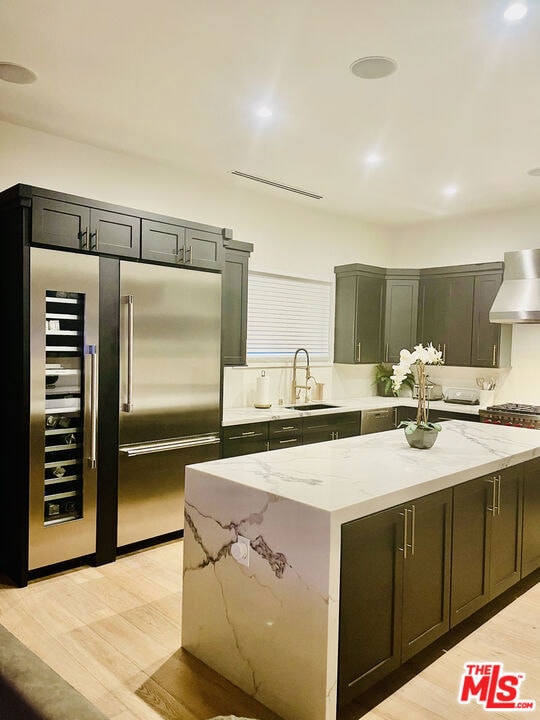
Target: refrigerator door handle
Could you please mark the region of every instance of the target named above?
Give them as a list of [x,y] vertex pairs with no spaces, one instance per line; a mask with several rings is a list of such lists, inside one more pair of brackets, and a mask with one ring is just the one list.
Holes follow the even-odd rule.
[[126,295],[123,300],[127,305],[127,372],[126,395],[126,402],[123,403],[122,408],[124,412],[131,413],[133,410],[133,348],[134,326],[134,295]]
[[90,405],[91,427],[91,438],[90,455],[88,458],[88,464],[91,469],[96,469],[97,443],[97,402],[98,396],[97,367],[97,362],[98,358],[96,345],[88,345],[88,353],[90,356],[91,383],[90,390]]
[[220,443],[220,439],[219,435],[209,435],[193,436],[187,438],[153,442],[146,443],[121,447],[119,448],[119,452],[126,454],[129,458],[145,454],[154,453],[200,446],[211,445]]

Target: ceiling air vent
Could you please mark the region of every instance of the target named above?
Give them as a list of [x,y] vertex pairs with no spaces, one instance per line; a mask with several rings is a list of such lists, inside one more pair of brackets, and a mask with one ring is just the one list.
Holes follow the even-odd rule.
[[290,186],[281,183],[255,176],[240,171],[231,171],[231,174],[235,175],[258,182],[299,194],[316,199],[322,199],[323,196]]

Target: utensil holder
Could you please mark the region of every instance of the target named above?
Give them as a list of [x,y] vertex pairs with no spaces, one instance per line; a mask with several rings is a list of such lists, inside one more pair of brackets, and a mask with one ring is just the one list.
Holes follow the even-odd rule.
[[479,390],[479,402],[481,406],[489,406],[493,404],[494,400],[494,390]]

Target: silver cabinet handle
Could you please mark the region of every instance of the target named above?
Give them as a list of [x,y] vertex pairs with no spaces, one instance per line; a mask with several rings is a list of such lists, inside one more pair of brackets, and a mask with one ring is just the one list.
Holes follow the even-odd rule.
[[336,440],[339,439],[339,431],[336,431],[335,434],[335,438]]
[[176,254],[175,259],[177,263],[182,264],[184,263],[184,247],[182,246],[178,251]]
[[128,295],[124,297],[124,301],[127,305],[127,372],[126,395],[126,402],[122,404],[124,412],[132,413],[133,409],[133,347],[134,325],[134,299],[133,295]]
[[416,523],[415,512],[415,505],[411,505],[411,542],[410,546],[411,550],[411,555],[414,556],[415,552],[415,527]]
[[88,245],[88,226],[83,230],[85,231],[80,231],[78,236],[80,247],[80,249],[86,249]]
[[256,433],[253,431],[249,432],[244,432],[240,434],[242,435],[236,436],[232,436],[227,440],[239,440],[247,438],[258,437],[262,436],[263,434],[262,432]]
[[389,345],[390,344],[386,343],[385,352],[385,361],[388,361]]
[[361,342],[358,342],[357,345],[357,362],[360,362],[361,360]]
[[[97,251],[98,249],[98,228],[97,228],[92,232],[90,232],[90,250],[92,250]],[[92,244],[92,237],[94,238],[94,242]]]
[[444,364],[446,361],[446,344],[443,344],[443,349],[442,358]]
[[297,438],[293,438],[285,440],[280,440],[279,443],[280,444],[296,443],[297,442]]
[[496,364],[496,346],[494,343],[493,347],[492,358],[492,364],[495,368]]
[[487,505],[487,511],[491,512],[492,516],[495,516],[497,508],[497,476],[492,477],[486,481],[492,484],[492,496],[491,507]]
[[399,514],[404,518],[403,541],[403,547],[398,547],[399,550],[403,552],[404,559],[408,558],[407,557],[408,539],[408,514],[410,511],[406,508],[404,508],[404,512]]
[[497,504],[496,509],[497,515],[500,515],[501,503],[501,476],[499,475],[495,477],[497,488]]
[[294,430],[295,428],[295,426],[282,426],[281,430],[283,431],[290,430]]
[[267,440],[265,445],[266,447],[266,451],[269,451],[270,449],[270,442],[268,441]]
[[96,465],[97,449],[97,404],[98,400],[97,359],[97,349],[95,345],[90,345],[88,351],[90,358],[90,374],[91,378],[90,389],[90,405],[91,427],[91,437],[90,454],[88,458],[88,464],[91,469],[95,469]]
[[185,264],[192,264],[192,246],[190,245],[187,249],[186,252]]

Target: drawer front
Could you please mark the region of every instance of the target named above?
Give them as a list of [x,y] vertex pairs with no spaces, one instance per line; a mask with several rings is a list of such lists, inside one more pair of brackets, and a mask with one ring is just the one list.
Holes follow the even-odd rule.
[[301,437],[302,431],[302,419],[294,419],[296,420],[288,421],[277,420],[269,422],[269,438],[285,438],[296,435]]
[[248,454],[262,452],[268,450],[268,423],[252,423],[250,424],[232,426],[228,426],[223,429],[223,457],[231,457]]
[[301,435],[297,435],[291,436],[292,437],[271,438],[269,442],[269,446],[270,450],[282,449],[284,448],[297,446],[303,444]]

